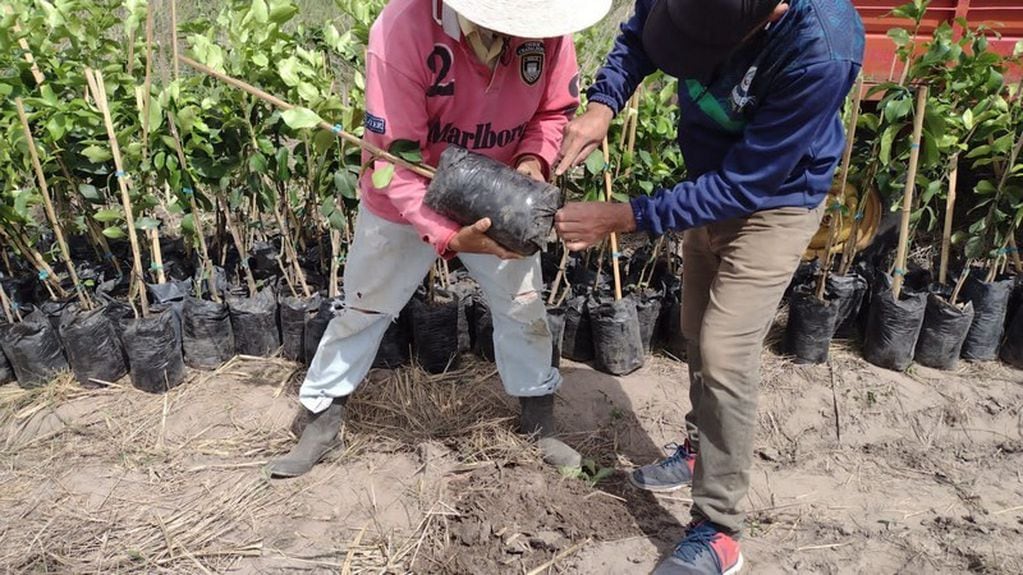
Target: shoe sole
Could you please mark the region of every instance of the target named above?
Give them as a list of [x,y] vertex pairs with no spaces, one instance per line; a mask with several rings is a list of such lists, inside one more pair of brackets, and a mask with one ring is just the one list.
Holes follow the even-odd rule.
[[635,488],[646,491],[656,493],[669,493],[692,487],[691,484],[682,484],[670,486],[660,487],[649,486],[638,483],[634,478],[633,474],[629,472],[628,477],[629,483]]

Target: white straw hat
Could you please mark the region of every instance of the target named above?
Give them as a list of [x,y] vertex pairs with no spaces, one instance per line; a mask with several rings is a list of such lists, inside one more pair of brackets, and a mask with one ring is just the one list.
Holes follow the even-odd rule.
[[554,38],[583,30],[599,22],[609,12],[613,0],[444,0],[445,4],[475,24],[506,35],[524,38]]

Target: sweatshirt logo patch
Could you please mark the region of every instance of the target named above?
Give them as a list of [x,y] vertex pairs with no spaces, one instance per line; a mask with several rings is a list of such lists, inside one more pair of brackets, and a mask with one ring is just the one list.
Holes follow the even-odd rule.
[[371,132],[376,134],[383,135],[386,133],[386,119],[379,117],[367,112],[365,116],[364,127]]
[[524,123],[511,129],[495,130],[492,123],[478,123],[473,130],[464,130],[457,127],[452,123],[443,124],[433,120],[428,127],[428,143],[435,144],[443,142],[471,150],[488,150],[497,147],[502,148],[515,143],[521,139],[528,124]]
[[740,83],[733,88],[731,95],[731,103],[733,112],[741,112],[748,106],[757,104],[755,96],[750,95],[750,89],[755,78],[758,70],[757,66],[751,66],[748,70]]
[[535,85],[542,77],[545,63],[546,52],[545,47],[543,42],[535,41],[524,42],[517,50],[516,53],[520,61],[520,74],[523,81],[526,85],[531,86]]

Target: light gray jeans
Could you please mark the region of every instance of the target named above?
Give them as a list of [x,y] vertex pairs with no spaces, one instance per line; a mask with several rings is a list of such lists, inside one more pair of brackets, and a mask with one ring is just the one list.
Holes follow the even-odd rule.
[[[389,222],[360,207],[355,230],[355,238],[349,252],[344,274],[344,306],[328,325],[300,391],[300,402],[313,413],[324,411],[334,399],[351,394],[368,374],[389,324],[395,320],[412,296],[436,258],[435,249],[421,239],[413,226]],[[558,370],[551,366],[551,337],[546,320],[546,310],[542,300],[542,280],[539,255],[505,262],[493,256],[462,254],[459,258],[472,276],[480,284],[493,318],[496,364],[507,394],[517,397],[531,397],[552,394],[561,386],[562,378]]]

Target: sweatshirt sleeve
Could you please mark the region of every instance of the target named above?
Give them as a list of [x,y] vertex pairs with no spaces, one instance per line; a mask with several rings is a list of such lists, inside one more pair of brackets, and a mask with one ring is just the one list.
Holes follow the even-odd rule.
[[579,106],[579,74],[574,43],[570,35],[557,40],[549,69],[543,98],[535,114],[527,125],[517,150],[516,159],[526,155],[533,155],[539,158],[543,165],[545,176],[549,176],[550,166],[559,151],[564,128]]
[[847,61],[832,61],[813,65],[795,71],[779,79],[780,84],[754,116],[744,130],[743,139],[728,152],[720,169],[706,173],[694,181],[683,182],[670,189],[662,189],[653,197],[637,197],[631,201],[637,228],[659,235],[667,230],[685,230],[728,219],[747,216],[761,209],[765,202],[781,188],[801,161],[812,154],[812,146],[822,130],[837,120],[837,113],[859,70],[858,65]]
[[587,91],[588,101],[601,103],[611,108],[616,114],[623,108],[638,86],[648,76],[656,71],[656,67],[645,52],[642,41],[642,34],[647,18],[656,0],[636,0],[634,15],[621,26],[621,31],[603,67],[599,70],[594,83]]
[[[395,140],[406,140],[418,142],[421,148],[426,144],[428,129],[427,105],[425,99],[426,87],[395,67],[390,65],[371,49],[367,58],[365,140],[387,151]],[[403,167],[396,167],[394,177],[385,192],[387,197],[399,212],[418,232],[424,241],[434,246],[440,256],[451,257],[448,245],[461,226],[433,211],[423,203],[428,184],[426,179]],[[364,183],[371,185],[371,171],[362,178]],[[374,161],[374,169],[379,168],[383,161]],[[364,162],[370,158],[364,154]]]

